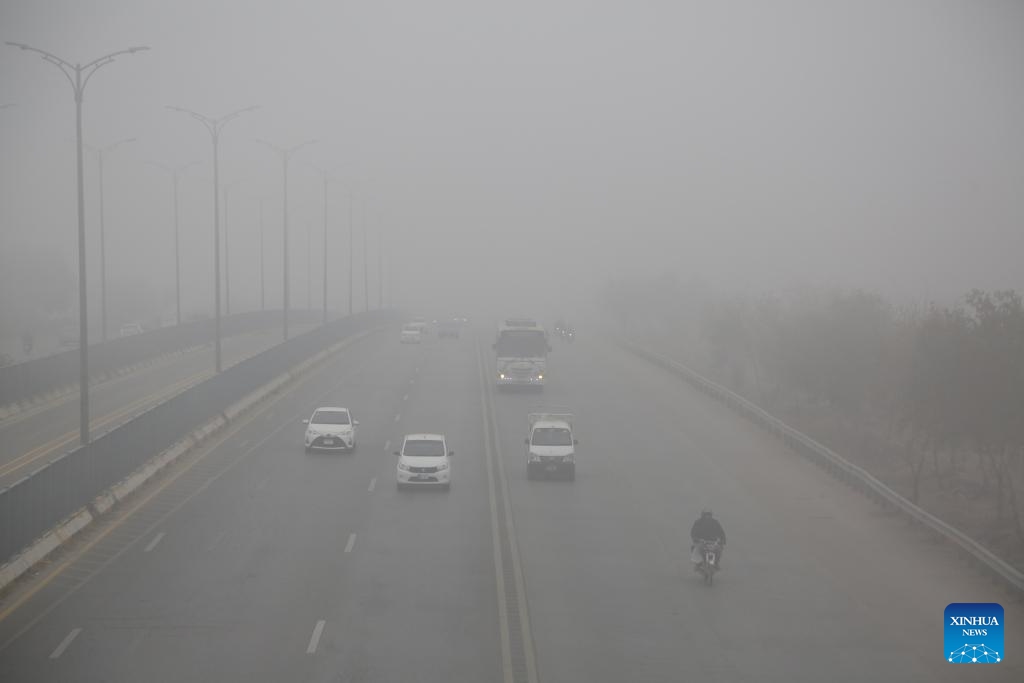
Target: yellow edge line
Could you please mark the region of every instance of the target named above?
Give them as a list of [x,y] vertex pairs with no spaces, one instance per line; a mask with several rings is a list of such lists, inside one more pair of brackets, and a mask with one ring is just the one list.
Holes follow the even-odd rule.
[[[175,395],[186,388],[191,383],[198,382],[204,375],[208,375],[210,371],[202,371],[151,394],[140,398],[90,423],[90,430],[103,427],[124,417],[147,403],[155,403],[164,397]],[[27,452],[0,466],[0,476],[5,476],[35,461],[72,442],[78,434],[77,430],[73,430]]]

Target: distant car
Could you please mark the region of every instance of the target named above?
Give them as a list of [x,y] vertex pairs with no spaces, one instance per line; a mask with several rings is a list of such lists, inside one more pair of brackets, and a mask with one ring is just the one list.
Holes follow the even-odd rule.
[[353,452],[356,448],[356,429],[359,424],[358,420],[353,420],[349,410],[343,407],[321,407],[316,409],[309,419],[304,419],[303,423],[307,425],[304,442],[307,453],[317,450],[342,450]]
[[421,317],[414,317],[408,324],[414,327],[420,331],[421,335],[426,336],[429,332],[429,324],[425,318]]
[[60,334],[58,342],[61,348],[78,348],[79,344],[79,338],[77,333],[66,332]]
[[455,452],[448,450],[446,438],[443,434],[423,434],[409,434],[404,437],[401,449],[394,453],[398,456],[397,471],[397,488],[400,490],[406,487],[425,486],[438,486],[446,490],[450,488],[452,478],[451,459]]
[[124,337],[132,336],[143,333],[143,329],[140,323],[135,322],[131,323],[127,323],[122,325],[120,329],[119,336]]
[[459,338],[461,326],[457,319],[447,319],[440,322],[438,326],[438,338],[448,337]]
[[408,324],[403,326],[400,336],[400,343],[405,344],[417,344],[421,343],[422,335],[420,328],[413,324]]

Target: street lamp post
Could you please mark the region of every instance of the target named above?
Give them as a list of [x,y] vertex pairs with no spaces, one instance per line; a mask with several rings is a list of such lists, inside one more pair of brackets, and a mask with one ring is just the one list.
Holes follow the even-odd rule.
[[225,291],[225,314],[231,316],[230,280],[229,223],[229,193],[230,189],[238,184],[238,182],[222,184],[224,198],[223,196],[224,207],[223,211],[224,225],[224,263],[225,273],[224,277]]
[[123,144],[134,142],[136,137],[119,140],[104,147],[96,147],[83,143],[83,146],[97,154],[98,160],[99,184],[100,252],[101,319],[101,341],[107,341],[108,327],[106,281],[105,234],[105,196],[104,173],[104,159],[106,154]]
[[383,256],[383,228],[379,224],[377,233],[378,239],[378,309],[382,310],[384,307],[384,286],[383,265],[384,261]]
[[259,201],[259,218],[260,250],[260,257],[259,261],[260,267],[260,303],[261,311],[265,310],[265,297],[264,242],[264,203],[262,197]]
[[310,164],[322,177],[323,187],[323,247],[322,300],[322,323],[326,325],[328,317],[327,292],[327,283],[328,261],[327,249],[328,243],[328,184],[333,179],[329,172],[314,165]]
[[353,313],[353,292],[354,240],[354,213],[355,195],[353,190],[349,196],[349,245],[348,284],[348,314],[350,317]]
[[219,140],[223,127],[241,114],[256,109],[256,105],[240,109],[215,119],[184,108],[168,106],[172,110],[188,114],[203,124],[210,134],[213,148],[213,162],[214,176],[213,180],[214,210],[214,288],[215,310],[215,372],[220,373],[222,366],[221,339],[220,263],[219,198],[220,191],[219,182]]
[[175,167],[170,167],[153,162],[147,162],[152,166],[162,169],[171,174],[172,180],[173,199],[174,233],[175,277],[176,324],[181,325],[180,269],[179,210],[179,176],[181,172],[198,163],[194,161]]
[[283,197],[283,324],[283,339],[288,340],[289,300],[290,295],[289,288],[288,215],[288,176],[289,162],[292,155],[301,148],[316,141],[309,140],[288,148],[281,147],[262,139],[256,140],[278,153],[282,163]]
[[76,151],[78,230],[79,299],[80,330],[79,347],[80,379],[80,441],[82,445],[89,443],[90,437],[88,394],[88,343],[84,197],[82,122],[82,106],[84,91],[91,77],[102,67],[114,61],[116,57],[150,49],[144,46],[133,47],[109,53],[83,65],[79,63],[73,64],[46,51],[20,43],[7,42],[12,46],[41,55],[43,59],[57,66],[68,80],[73,90],[76,108]]
[[369,311],[368,268],[368,217],[365,196],[363,200],[363,256],[364,288],[364,311]]
[[311,264],[311,221],[306,221],[306,238],[307,256],[306,273],[307,295],[307,312],[311,310],[311,290],[312,292],[311,283],[312,279]]

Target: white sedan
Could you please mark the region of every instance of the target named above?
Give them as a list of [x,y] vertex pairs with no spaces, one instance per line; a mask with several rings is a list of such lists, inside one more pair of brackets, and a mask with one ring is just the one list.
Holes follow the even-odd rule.
[[304,442],[306,453],[316,450],[345,450],[351,452],[356,449],[356,428],[359,424],[358,420],[353,420],[348,409],[343,407],[321,407],[316,409],[310,418],[302,421],[307,425]]
[[406,487],[425,486],[439,486],[446,490],[450,488],[452,475],[451,460],[454,452],[447,449],[446,437],[441,434],[411,434],[404,437],[401,449],[394,452],[399,458],[397,466],[397,488],[401,490]]

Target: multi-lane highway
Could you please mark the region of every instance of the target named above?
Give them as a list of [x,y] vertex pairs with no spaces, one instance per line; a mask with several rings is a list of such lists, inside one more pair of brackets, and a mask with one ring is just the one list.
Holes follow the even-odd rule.
[[[588,339],[554,349],[546,394],[495,393],[489,375],[490,353],[485,333],[403,347],[390,331],[363,338],[217,437],[213,443],[136,497],[116,517],[89,532],[36,577],[0,600],[0,681],[531,681],[595,683],[631,681],[901,681],[1024,680],[1023,609],[942,546],[885,512],[678,380],[610,345]],[[946,603],[999,601],[1006,607],[1007,661],[967,671],[944,661],[941,623]],[[526,481],[523,452],[527,413],[540,404],[566,406],[575,411],[579,451],[576,482]],[[396,491],[392,450],[405,432],[444,431],[455,453],[451,491]],[[361,423],[355,454],[304,454],[301,417],[324,404],[345,405]],[[689,524],[705,504],[713,507],[730,537],[723,570],[710,588],[688,567]]]
[[[95,436],[118,426],[151,407],[212,375],[214,362],[212,346],[204,346],[164,358],[130,373],[94,384],[90,390],[91,427]],[[0,488],[7,486],[78,445],[79,433],[78,390],[54,400],[0,421]],[[223,361],[225,368],[282,341],[280,329],[270,329],[225,338],[222,345]],[[298,334],[310,329],[312,325],[298,325],[293,333]]]

